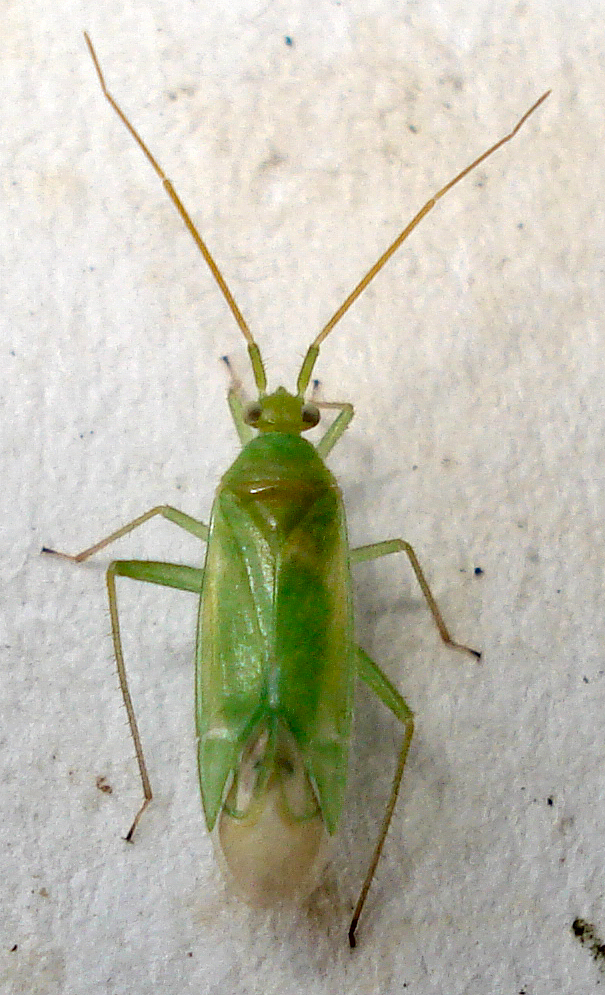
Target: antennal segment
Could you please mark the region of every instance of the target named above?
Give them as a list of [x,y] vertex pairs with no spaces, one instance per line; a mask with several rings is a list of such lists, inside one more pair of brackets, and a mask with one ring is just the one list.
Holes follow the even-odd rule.
[[254,373],[258,389],[262,394],[267,384],[259,349],[245,320],[208,248],[200,235],[172,183],[158,163],[136,130],[130,122],[107,88],[97,55],[88,34],[84,31],[84,36],[97,73],[104,96],[139,146],[162,182],[164,188],[177,210],[208,266],[226,301],[230,310],[247,342],[252,361]]
[[298,382],[298,390],[303,393],[307,386],[320,345],[360,295],[411,233],[442,197],[455,185],[503,145],[512,139],[530,116],[550,94],[552,90],[548,90],[525,113],[510,132],[483,153],[432,196],[360,281],[313,341],[306,355]]

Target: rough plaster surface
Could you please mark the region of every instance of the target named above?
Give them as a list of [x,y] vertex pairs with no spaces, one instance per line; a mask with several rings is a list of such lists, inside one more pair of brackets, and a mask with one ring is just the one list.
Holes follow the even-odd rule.
[[[200,993],[413,993],[433,995],[592,993],[602,976],[570,931],[579,915],[603,931],[605,631],[603,604],[603,95],[605,91],[601,4],[527,1],[261,3],[58,0],[52,5],[26,1],[3,8],[2,115],[2,526],[2,955],[2,992],[134,995]],[[386,561],[358,570],[359,639],[404,692],[419,718],[404,787],[353,955],[345,944],[346,925],[385,801],[398,733],[381,707],[360,690],[348,809],[333,863],[321,889],[304,908],[261,915],[226,894],[205,832],[196,781],[192,708],[193,596],[122,583],[120,593],[127,660],[156,797],[131,847],[121,840],[139,801],[139,784],[112,661],[103,574],[111,555],[202,563],[203,549],[166,523],[152,523],[82,568],[40,557],[43,543],[76,552],[156,503],[167,502],[207,519],[214,487],[237,449],[225,402],[224,352],[247,378],[245,344],[156,178],[102,98],[80,32],[92,33],[109,81],[190,207],[261,344],[273,382],[292,382],[306,344],[428,195],[506,130],[544,89],[554,93],[516,139],[443,201],[326,342],[317,369],[325,398],[352,399],[358,416],[330,460],[346,495],[353,543],[402,534],[415,545],[454,633],[485,651],[478,667],[442,649],[405,562]]]

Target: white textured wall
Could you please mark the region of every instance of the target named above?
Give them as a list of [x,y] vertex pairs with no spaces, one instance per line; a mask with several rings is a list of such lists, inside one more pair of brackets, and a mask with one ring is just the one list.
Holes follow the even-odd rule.
[[[262,2],[23,0],[2,12],[2,363],[3,627],[1,761],[2,992],[153,995],[272,993],[462,995],[582,993],[596,989],[599,970],[569,931],[578,914],[605,931],[603,899],[605,640],[603,597],[603,292],[604,52],[601,4],[502,0],[384,2]],[[304,347],[425,198],[507,129],[545,88],[554,93],[516,138],[443,201],[326,342],[316,369],[325,398],[352,399],[358,416],[330,460],[347,498],[352,543],[401,534],[414,543],[454,634],[485,650],[481,666],[443,650],[405,562],[390,559],[358,570],[359,639],[402,690],[419,717],[404,786],[353,955],[346,945],[346,924],[380,818],[398,734],[382,708],[360,690],[349,805],[332,869],[308,908],[266,916],[243,908],[225,893],[204,828],[196,780],[192,708],[193,596],[121,583],[125,648],[156,798],[130,848],[121,839],[139,802],[139,786],[111,654],[103,574],[111,555],[201,563],[202,549],[167,523],[155,522],[80,569],[38,555],[43,543],[76,552],[159,501],[207,519],[215,485],[237,449],[225,402],[224,352],[246,376],[245,344],[152,171],[102,98],[80,31],[90,30],[111,85],[188,203],[263,349],[272,382],[292,385]],[[114,793],[98,791],[96,778],[105,776]]]

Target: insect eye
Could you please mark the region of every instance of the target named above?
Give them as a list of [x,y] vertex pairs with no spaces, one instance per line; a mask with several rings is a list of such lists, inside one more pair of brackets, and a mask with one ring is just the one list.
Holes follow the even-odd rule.
[[258,402],[251,402],[247,407],[245,411],[244,418],[245,423],[252,426],[257,425],[262,413],[262,405]]
[[316,405],[309,403],[304,403],[302,410],[302,420],[306,428],[310,428],[316,426],[320,420],[320,412]]

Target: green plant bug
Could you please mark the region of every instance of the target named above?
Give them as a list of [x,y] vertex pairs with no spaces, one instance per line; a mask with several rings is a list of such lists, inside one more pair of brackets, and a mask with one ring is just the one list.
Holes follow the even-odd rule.
[[[91,39],[84,34],[103,93],[153,167],[211,271],[247,343],[258,399],[247,405],[233,374],[227,402],[243,449],[219,482],[208,526],[171,506],[156,506],[76,556],[44,550],[80,563],[158,514],[207,544],[204,568],[144,560],[114,560],[106,571],[113,642],[119,679],[136,753],[144,797],[126,838],[130,841],[152,793],[127,678],[121,642],[116,591],[116,576],[193,592],[200,597],[196,650],[196,723],[199,778],[206,825],[220,854],[221,863],[236,892],[250,903],[268,906],[305,897],[315,886],[326,863],[328,844],[337,832],[345,800],[355,677],[359,676],[401,723],[404,730],[389,797],[374,850],[349,927],[351,946],[391,821],[413,731],[413,712],[386,676],[354,640],[351,569],[355,564],[404,551],[445,644],[479,659],[480,653],[452,640],[411,545],[398,538],[349,549],[343,500],[336,481],[324,461],[354,417],[350,403],[316,403],[306,396],[322,342],[371,281],[440,198],[486,158],[511,139],[551,91],[538,99],[511,130],[432,196],[365,275],[308,347],[293,394],[281,387],[269,394],[261,352],[223,277],[172,184],[108,90]],[[335,409],[337,416],[314,447],[301,434],[318,424],[323,408]]]

